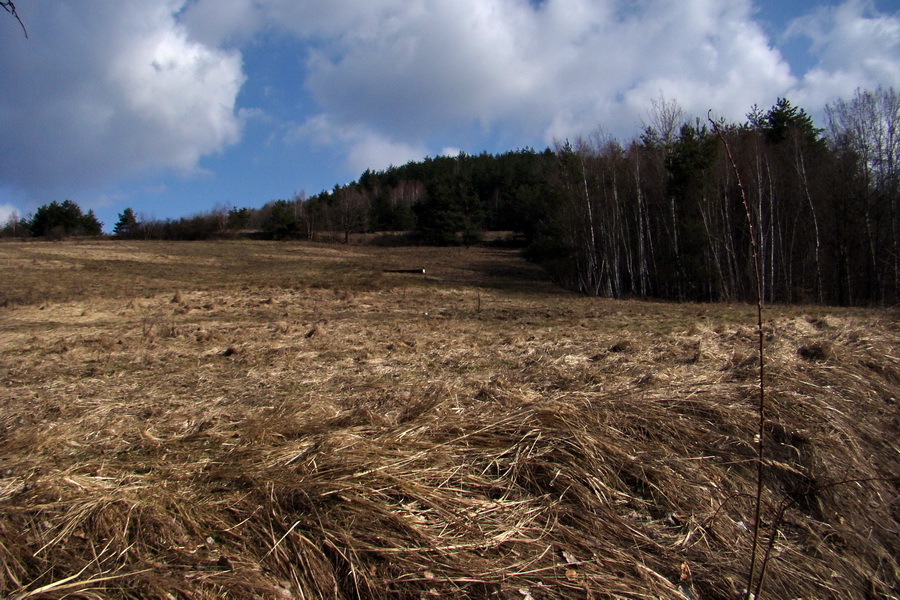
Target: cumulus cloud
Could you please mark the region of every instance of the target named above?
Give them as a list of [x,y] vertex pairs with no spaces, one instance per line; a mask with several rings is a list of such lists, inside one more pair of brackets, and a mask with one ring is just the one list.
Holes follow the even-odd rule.
[[428,153],[424,145],[414,145],[392,140],[364,125],[349,125],[334,121],[327,115],[321,114],[312,117],[302,124],[289,126],[285,139],[289,143],[308,140],[315,146],[341,146],[344,150],[346,166],[354,173],[359,173],[367,169],[381,170],[393,166],[402,165],[410,161],[420,159]]
[[305,39],[324,40],[363,38],[372,38],[383,34],[379,28],[396,17],[403,19],[408,10],[424,10],[423,0],[375,0],[364,2],[356,0],[307,0],[300,2],[293,0],[192,0],[179,12],[179,20],[189,28],[194,38],[209,44],[239,44],[245,42],[261,32],[286,32]]
[[318,107],[333,122],[356,127],[365,125],[372,131],[410,145],[465,145],[461,132],[486,132],[513,129],[524,143],[584,133],[600,124],[616,135],[632,135],[653,99],[664,93],[698,115],[713,107],[727,116],[741,117],[753,103],[769,103],[797,83],[789,67],[753,19],[753,4],[748,0],[649,0],[638,3],[609,0],[546,0],[537,4],[526,0],[461,0],[435,3],[424,0],[375,0],[364,3],[342,0],[295,2],[284,0],[227,0],[242,17],[212,33],[220,0],[198,0],[182,16],[189,29],[207,40],[234,39],[249,35],[248,26],[300,37],[311,42],[304,66],[305,87]]
[[[0,69],[0,184],[27,187],[99,184],[160,167],[196,173],[200,159],[239,141],[244,120],[276,132],[290,130],[281,140],[344,155],[347,169],[380,168],[456,148],[474,152],[542,144],[592,132],[600,125],[607,134],[628,140],[637,133],[654,98],[677,99],[687,115],[705,115],[709,108],[728,119],[741,119],[753,104],[768,107],[781,95],[812,111],[858,87],[900,85],[900,14],[882,15],[863,0],[826,5],[791,23],[783,40],[808,39],[814,66],[794,71],[759,22],[759,10],[752,0],[457,0],[445,3],[428,0],[95,0],[90,2],[35,0],[20,7],[32,39],[24,40],[15,23],[0,29],[5,54]],[[258,101],[261,106],[235,106],[245,78]],[[265,113],[271,87],[280,104]],[[260,71],[243,72],[242,53]]]
[[28,191],[100,187],[139,173],[165,168],[188,172],[196,170],[201,156],[220,151],[240,138],[240,121],[235,112],[235,99],[244,79],[239,53],[210,47],[190,39],[175,17],[181,2],[150,0],[97,0],[85,3],[34,0],[18,8],[28,28],[29,40],[8,27],[0,29],[5,58],[0,64],[0,136],[0,182]]
[[856,88],[873,89],[881,85],[885,87],[900,86],[900,11],[892,15],[879,13],[872,4],[857,0],[849,0],[840,5],[819,7],[809,14],[794,20],[787,29],[786,36],[807,39],[810,44],[810,52],[817,62],[803,77],[796,90],[797,95],[812,106],[820,106],[839,97],[849,98]]

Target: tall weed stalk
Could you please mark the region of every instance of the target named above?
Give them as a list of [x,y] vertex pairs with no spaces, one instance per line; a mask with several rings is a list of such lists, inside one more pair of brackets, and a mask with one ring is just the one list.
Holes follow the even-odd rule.
[[[757,457],[757,481],[754,514],[752,550],[745,598],[759,600],[764,580],[766,559],[764,561],[758,581],[756,575],[761,524],[762,498],[764,488],[765,426],[766,405],[765,386],[765,367],[762,281],[760,270],[757,239],[750,208],[740,174],[726,138],[719,123],[715,122],[708,113],[708,118],[713,130],[723,143],[727,157],[734,172],[746,215],[751,246],[757,302],[757,328],[759,363]],[[754,590],[754,582],[758,583]],[[771,537],[774,539],[774,530]]]

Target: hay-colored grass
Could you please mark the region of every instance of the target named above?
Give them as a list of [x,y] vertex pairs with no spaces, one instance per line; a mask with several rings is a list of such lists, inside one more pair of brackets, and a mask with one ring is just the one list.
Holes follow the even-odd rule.
[[[647,303],[583,298],[561,292],[507,250],[397,248],[236,242],[184,243],[0,243],[0,286],[9,302],[0,312],[0,592],[6,598],[576,598],[735,599],[746,581],[755,479],[755,313],[750,306]],[[783,509],[767,577],[766,598],[898,598],[900,582],[898,519],[900,344],[896,311],[774,307],[767,310],[769,425],[765,526]],[[403,268],[426,268],[425,276],[383,272]]]

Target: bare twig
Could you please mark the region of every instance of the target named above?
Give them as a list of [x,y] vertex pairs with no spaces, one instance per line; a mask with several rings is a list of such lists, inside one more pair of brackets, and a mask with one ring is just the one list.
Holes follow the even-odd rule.
[[0,0],[0,6],[9,13],[14,16],[21,26],[24,34],[26,38],[28,38],[28,34],[24,24],[18,14],[16,8],[14,4],[11,0]]
[[[797,503],[797,499],[783,500],[777,511],[773,521],[768,542],[761,565],[760,573],[754,595],[755,598],[759,598],[766,578],[768,564],[772,558],[776,538],[782,521],[787,510]],[[900,478],[892,478],[875,477],[871,478],[847,479],[819,486],[814,488],[817,493],[829,488],[851,484],[856,484],[876,482],[897,483]]]
[[[734,172],[746,215],[751,245],[757,296],[757,323],[759,366],[759,379],[757,463],[757,484],[750,571],[749,569],[746,597],[750,599],[755,581],[762,506],[762,495],[764,487],[764,459],[765,411],[766,407],[765,398],[764,371],[765,366],[763,320],[763,300],[757,240],[749,205],[739,172],[727,141],[719,126],[710,116],[711,110],[708,119],[713,129],[724,145],[728,159]],[[756,593],[756,600],[759,598],[760,588]],[[774,539],[775,530],[772,534]]]

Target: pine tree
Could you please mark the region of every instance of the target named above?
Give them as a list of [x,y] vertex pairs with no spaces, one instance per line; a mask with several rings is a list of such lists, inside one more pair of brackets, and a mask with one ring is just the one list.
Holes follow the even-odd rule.
[[65,200],[61,203],[55,201],[40,207],[35,213],[28,224],[31,235],[38,237],[52,237],[59,238],[69,235],[99,235],[102,230],[102,224],[97,219],[93,211],[89,210],[87,214],[83,214],[78,204],[69,200]]
[[119,219],[115,226],[113,231],[115,236],[121,238],[131,238],[137,235],[140,225],[137,220],[132,209],[128,207],[119,215]]

